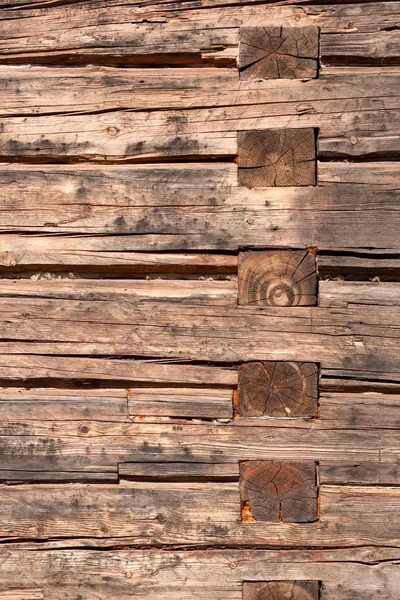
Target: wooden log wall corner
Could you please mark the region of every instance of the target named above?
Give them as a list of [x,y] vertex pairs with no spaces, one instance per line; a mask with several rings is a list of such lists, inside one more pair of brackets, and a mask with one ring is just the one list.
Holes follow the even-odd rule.
[[126,600],[187,600],[397,600],[400,587],[400,252],[398,191],[400,55],[397,2],[316,3],[266,0],[137,2],[133,0],[20,0],[0,3],[0,306],[0,598],[18,600]]

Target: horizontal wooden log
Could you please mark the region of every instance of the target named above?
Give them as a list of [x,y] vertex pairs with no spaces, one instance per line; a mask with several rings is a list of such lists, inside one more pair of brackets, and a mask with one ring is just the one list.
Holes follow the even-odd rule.
[[[207,68],[131,69],[91,66],[81,68],[29,67],[13,68],[0,65],[0,89],[3,98],[0,115],[4,117],[89,114],[104,111],[150,111],[180,109],[222,108],[240,106],[251,115],[254,110],[263,111],[268,105],[268,113],[279,119],[292,114],[292,120],[301,123],[301,118],[304,113],[322,114],[327,107],[337,107],[340,99],[349,111],[350,102],[370,98],[384,97],[386,101],[395,96],[399,73],[398,69],[364,70],[354,73],[345,68],[323,68],[317,81],[275,80],[238,81],[236,70],[224,68]],[[379,83],[385,84],[388,88],[378,93]],[[118,131],[112,131],[108,133],[117,136]],[[368,89],[368,78],[372,87]]]
[[326,35],[322,36],[321,45],[321,51],[322,61],[331,64],[356,64],[360,62],[363,64],[377,64],[381,65],[400,64],[399,56],[400,54],[400,32],[396,30],[391,31],[382,31],[378,33],[351,33],[336,35]]
[[231,390],[215,389],[189,389],[148,388],[144,389],[130,389],[128,396],[128,411],[130,416],[161,416],[214,419],[223,418],[231,419],[233,416],[233,399]]
[[[375,481],[387,484],[398,483],[398,470],[399,452],[397,443],[398,431],[378,424],[363,427],[361,418],[359,427],[350,425],[358,420],[357,407],[348,411],[347,429],[344,420],[287,421],[275,420],[249,423],[217,424],[152,424],[145,422],[124,424],[81,421],[48,422],[44,421],[23,421],[5,422],[1,429],[2,470],[11,471],[31,471],[97,473],[115,471],[117,464],[125,462],[164,463],[186,462],[190,464],[207,463],[214,464],[227,463],[232,464],[247,460],[311,461],[322,463],[338,483],[345,466],[369,465],[368,483],[372,483],[375,472]],[[379,408],[376,404],[369,409],[369,415],[374,415]],[[363,481],[360,473],[356,473],[355,482]],[[345,473],[344,483],[350,482],[349,473]],[[396,404],[387,404],[397,410]]]
[[[85,64],[95,62],[117,64],[190,64],[211,63],[234,64],[237,53],[239,27],[243,24],[250,26],[289,26],[316,25],[321,28],[322,38],[341,32],[349,33],[370,32],[379,32],[396,25],[398,16],[394,6],[389,2],[374,3],[361,9],[359,4],[348,5],[340,3],[328,5],[322,11],[320,6],[309,6],[302,1],[296,3],[303,5],[301,10],[290,0],[286,2],[289,6],[235,2],[231,5],[206,2],[199,3],[187,2],[182,6],[174,2],[140,6],[136,3],[122,5],[116,0],[107,3],[107,12],[102,3],[88,10],[86,3],[75,3],[70,6],[49,6],[44,14],[38,6],[18,8],[7,6],[0,13],[4,35],[1,51],[1,61],[25,64],[35,62],[39,64],[58,63]],[[368,47],[354,41],[352,54],[368,58]],[[329,45],[325,55],[329,59]],[[175,34],[178,30],[180,34],[178,41]],[[32,33],[32,20],[36,26]]]
[[[400,123],[398,112],[399,103],[397,91],[399,75],[394,73],[351,76],[330,75],[325,78],[312,80],[305,84],[294,82],[304,87],[292,91],[292,102],[282,94],[282,102],[277,102],[275,81],[269,95],[267,86],[263,95],[258,88],[258,103],[242,101],[232,89],[230,102],[223,106],[214,108],[212,101],[205,99],[205,108],[189,109],[185,108],[147,111],[129,108],[129,99],[127,109],[100,113],[6,117],[2,121],[0,156],[5,160],[14,160],[18,157],[34,161],[74,161],[82,159],[147,162],[154,159],[217,157],[223,158],[236,156],[238,151],[237,135],[239,131],[256,129],[319,128],[318,153],[319,157],[369,156],[390,157],[396,155]],[[35,102],[41,103],[39,94]],[[390,121],[390,131],[385,125]],[[226,120],[227,108],[230,118]]]
[[71,357],[59,357],[46,355],[28,354],[20,355],[3,353],[0,357],[0,380],[14,380],[18,381],[37,380],[56,380],[67,381],[82,380],[123,382],[128,385],[137,382],[149,382],[153,384],[216,385],[234,387],[237,383],[238,376],[236,370],[221,367],[174,364],[161,360],[142,361],[138,360]]
[[[132,252],[193,249],[237,251],[241,247],[283,247],[300,248],[315,246],[322,250],[337,250],[341,248],[361,248],[398,249],[399,216],[396,185],[396,162],[373,164],[319,163],[320,182],[318,186],[286,189],[272,188],[262,190],[233,187],[227,182],[221,187],[205,179],[203,168],[178,169],[172,166],[162,167],[160,179],[150,177],[150,188],[137,181],[138,167],[109,167],[100,169],[83,167],[23,167],[15,165],[0,166],[0,198],[3,210],[0,230],[9,234],[0,238],[0,263],[12,269],[29,265],[60,265],[60,268],[115,265],[124,266],[134,272],[137,264],[153,269],[154,257],[148,254],[147,262],[141,254],[137,258]],[[79,237],[51,236],[22,236],[12,232],[87,234]],[[167,257],[157,259],[170,261],[172,271],[175,259]],[[228,258],[221,259],[231,265],[236,259]],[[151,170],[150,166],[142,171],[142,177]],[[342,178],[352,183],[336,183]],[[193,259],[180,258],[180,264]],[[236,174],[235,164],[229,172]],[[366,184],[360,183],[365,174]]]
[[[195,593],[199,600],[206,600],[212,593],[214,600],[241,600],[243,581],[299,579],[303,580],[314,579],[323,581],[325,595],[332,599],[358,600],[366,596],[380,595],[383,588],[395,598],[399,581],[397,561],[398,549],[367,547],[337,550],[218,550],[187,551],[143,550],[111,550],[104,552],[81,549],[46,549],[46,544],[38,544],[29,550],[21,549],[21,544],[5,544],[1,552],[1,591],[5,598],[34,600],[33,589],[43,594],[36,597],[57,600],[71,599],[79,593],[83,586],[102,599],[105,589],[117,600],[127,600],[131,598],[133,585],[137,596],[150,596],[157,600],[162,600],[167,592],[171,600],[189,600]],[[24,581],[19,582],[20,572],[24,573]]]
[[[118,297],[117,292],[113,300],[77,300],[18,297],[3,298],[0,320],[0,341],[2,353],[9,354],[99,355],[147,357],[165,359],[228,362],[263,360],[284,360],[318,362],[326,369],[363,369],[397,373],[399,364],[398,352],[400,341],[398,326],[399,315],[397,307],[381,306],[378,312],[374,306],[351,306],[347,308],[299,307],[259,307],[249,306],[229,307],[207,306],[200,309],[198,305],[182,304],[178,312],[172,302],[134,301]],[[45,296],[45,285],[41,294]]]
[[12,484],[33,483],[37,484],[50,483],[118,483],[119,479],[117,468],[114,471],[96,472],[50,471],[16,470],[17,471],[5,470],[0,470],[0,484]]
[[106,485],[35,485],[13,486],[1,489],[0,502],[2,513],[2,540],[9,538],[17,539],[78,537],[98,537],[105,546],[117,539],[129,543],[148,545],[180,544],[201,546],[211,544],[224,545],[228,542],[238,546],[249,545],[312,546],[347,547],[369,544],[400,546],[400,530],[395,518],[399,509],[400,495],[398,488],[320,487],[320,519],[317,523],[298,524],[295,528],[289,523],[238,522],[238,483],[204,483],[192,484],[166,483],[152,484],[136,482],[118,486]]
[[335,281],[321,281],[319,288],[319,305],[326,307],[345,307],[359,305],[392,306],[396,306],[400,305],[400,283],[394,282],[386,282],[382,283],[376,282],[357,282]]

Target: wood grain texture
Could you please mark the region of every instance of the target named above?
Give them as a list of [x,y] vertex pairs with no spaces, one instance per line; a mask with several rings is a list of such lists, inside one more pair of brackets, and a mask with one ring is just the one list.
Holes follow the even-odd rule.
[[276,417],[316,417],[318,409],[318,369],[315,363],[271,362],[261,362],[247,363],[239,367],[238,398],[238,411],[240,416],[249,417],[269,416]]
[[[246,550],[230,549],[193,551],[148,549],[110,549],[106,552],[79,548],[68,548],[68,540],[64,541],[66,548],[59,550],[50,547],[52,542],[31,544],[3,544],[1,552],[1,590],[16,589],[17,598],[29,599],[29,588],[42,591],[45,600],[74,600],[83,589],[90,588],[90,595],[97,600],[107,600],[111,596],[119,600],[132,599],[132,587],[137,595],[162,600],[166,593],[175,600],[189,600],[195,595],[202,600],[206,600],[212,594],[216,600],[242,600],[243,581],[288,580],[324,580],[323,591],[329,598],[355,600],[384,593],[395,598],[399,581],[399,570],[396,564],[398,549],[365,547],[336,550]],[[24,574],[23,582],[18,581],[22,570]],[[16,587],[16,580],[22,587]]]
[[317,502],[316,467],[315,463],[264,461],[247,461],[240,464],[240,493],[242,505],[242,520],[247,521],[250,516],[252,521],[271,522],[304,523],[317,521]]
[[238,172],[239,184],[254,187],[316,185],[316,153],[315,131],[311,129],[257,130],[238,133]]
[[[163,110],[151,110],[135,108],[135,100],[126,99],[123,106],[115,110],[95,110],[82,114],[75,111],[65,114],[44,114],[36,116],[5,116],[2,123],[0,155],[3,160],[41,162],[74,162],[85,160],[145,163],[154,160],[192,159],[197,160],[207,158],[233,159],[237,154],[237,132],[276,129],[319,129],[318,156],[333,158],[356,157],[388,159],[398,156],[398,140],[400,127],[398,113],[398,71],[386,74],[334,75],[304,83],[290,81],[285,84],[297,84],[289,95],[284,86],[277,94],[277,84],[264,81],[264,89],[256,86],[257,82],[249,83],[256,93],[250,101],[238,92],[238,85],[242,86],[248,82],[236,82],[224,104],[217,103],[205,93],[205,103],[197,109],[182,107]],[[36,103],[40,104],[40,91],[36,97]],[[390,132],[385,125],[389,120],[391,124]],[[218,78],[213,86],[218,88]],[[153,135],[147,135],[150,127]]]
[[257,252],[251,251],[240,253],[238,265],[238,284],[239,304],[244,305],[277,306],[275,307],[311,306],[316,304],[316,267],[315,256],[309,251],[271,251]]
[[239,477],[239,462],[230,464],[220,463],[189,463],[185,462],[165,463],[139,463],[119,463],[118,470],[120,476],[136,480],[169,481],[224,481],[238,481]]
[[252,546],[278,546],[288,548],[298,545],[309,548],[324,546],[329,547],[351,547],[368,544],[398,547],[400,543],[400,531],[396,518],[400,502],[399,489],[395,487],[320,486],[321,521],[313,523],[299,523],[294,527],[292,523],[241,522],[238,483],[167,483],[127,482],[119,485],[105,484],[53,484],[10,486],[0,488],[0,503],[2,511],[1,539],[26,540],[53,538],[53,546],[64,544],[63,538],[75,537],[79,546],[112,547],[119,543],[152,546],[175,544],[186,546],[225,546],[227,542],[237,547]]
[[[290,0],[278,5],[238,1],[232,4],[209,2],[186,2],[182,5],[175,2],[141,6],[136,3],[122,4],[117,0],[112,0],[87,9],[87,3],[78,3],[56,6],[41,3],[37,6],[27,7],[6,6],[0,13],[4,35],[1,51],[1,59],[3,63],[72,64],[151,64],[234,64],[237,54],[239,27],[243,25],[250,26],[301,26],[316,25],[321,28],[321,39],[341,32],[355,35],[353,55],[368,58],[368,48],[357,42],[357,32],[375,32],[378,36],[397,24],[398,18],[396,7],[390,2],[377,2],[365,7],[358,3],[348,5],[341,3],[327,5],[323,11],[319,5],[309,5],[301,0],[295,4]],[[329,61],[329,45],[323,57]],[[36,22],[33,34],[31,29],[32,19]],[[180,39],[176,40],[176,33],[179,29]],[[46,14],[41,9],[41,5],[46,6]],[[353,26],[349,33],[349,23]],[[69,32],[74,28],[74,36]]]
[[199,389],[148,388],[144,389],[130,389],[128,396],[128,401],[129,405],[128,409],[131,416],[167,416],[193,418],[197,418],[216,419],[220,418],[231,419],[233,415],[233,402],[231,390],[215,389]]
[[319,40],[319,31],[317,27],[278,28],[260,27],[241,27],[239,35],[238,64],[241,80],[253,79],[289,79],[312,78],[317,76],[318,70]]
[[[150,269],[154,261],[170,260],[171,269],[177,259],[162,255],[156,260],[150,253],[146,261],[143,253],[191,250],[236,251],[240,248],[301,248],[315,246],[322,250],[373,248],[391,250],[400,249],[398,230],[400,223],[397,196],[397,163],[322,163],[318,165],[319,185],[314,187],[251,189],[236,186],[237,167],[218,164],[204,170],[197,165],[180,167],[173,165],[141,168],[132,166],[99,168],[83,166],[66,167],[54,166],[41,167],[14,165],[0,166],[0,197],[3,209],[0,229],[8,235],[0,235],[0,263],[11,270],[18,266],[47,265],[51,268],[58,264],[62,268],[118,265],[132,272],[138,263]],[[25,236],[14,232],[38,233],[42,235]],[[46,234],[77,234],[73,237]],[[181,258],[180,264],[190,259]]]

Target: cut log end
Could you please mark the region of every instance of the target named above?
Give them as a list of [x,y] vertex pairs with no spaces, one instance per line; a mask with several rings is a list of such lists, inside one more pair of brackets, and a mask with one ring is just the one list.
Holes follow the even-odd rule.
[[318,74],[319,28],[311,25],[306,27],[244,27],[240,29],[238,65],[241,79],[245,80],[252,79],[279,79],[316,78]]
[[251,251],[243,253],[239,256],[238,279],[239,304],[256,304],[272,306],[311,306],[316,304],[316,265],[315,256],[307,251],[292,251],[267,251],[261,252]]
[[238,403],[238,414],[244,417],[258,417],[262,416],[281,417],[316,417],[318,409],[318,366],[314,363],[276,362],[265,361],[243,364],[239,368]]
[[312,127],[303,129],[286,129],[242,131],[238,133],[238,169],[239,184],[250,187],[264,187],[311,186],[316,185],[316,154],[315,131]]
[[240,464],[240,490],[242,506],[248,506],[248,512],[256,521],[271,522],[304,523],[317,521],[317,503],[316,466],[314,462],[247,461]]

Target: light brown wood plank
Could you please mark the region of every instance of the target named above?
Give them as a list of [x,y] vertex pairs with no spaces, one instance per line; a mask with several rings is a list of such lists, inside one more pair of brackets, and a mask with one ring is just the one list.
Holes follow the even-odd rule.
[[229,368],[184,364],[174,364],[165,360],[141,360],[70,357],[60,357],[48,355],[28,354],[20,355],[3,353],[0,357],[0,380],[9,380],[26,381],[32,379],[70,381],[78,380],[109,381],[126,382],[127,386],[136,382],[149,382],[153,384],[218,385],[233,387],[237,384],[237,371]]
[[[321,281],[319,287],[319,306],[326,307],[344,307],[360,305],[391,306],[396,306],[400,305],[400,283],[394,282],[362,282],[330,281]],[[374,264],[377,264],[375,260]]]
[[103,300],[111,300],[115,298],[115,294],[130,301],[155,301],[159,300],[167,302],[197,304],[201,306],[208,305],[237,306],[237,285],[235,281],[191,280],[165,279],[158,278],[149,280],[77,279],[42,279],[37,280],[25,279],[0,279],[0,297],[31,297],[84,300],[89,302],[94,299]]
[[378,474],[380,462],[394,468],[399,461],[398,432],[394,430],[379,428],[379,424],[366,428],[346,427],[344,421],[317,420],[284,422],[278,418],[273,422],[263,421],[257,424],[246,419],[242,425],[239,420],[231,424],[159,423],[106,423],[99,421],[75,421],[54,422],[22,420],[5,422],[2,426],[2,464],[3,470],[96,472],[115,471],[116,464],[121,462],[212,463],[232,463],[246,460],[323,461],[332,471],[350,463],[375,465]]
[[205,463],[189,463],[185,462],[167,463],[145,463],[141,462],[133,463],[118,463],[118,469],[119,475],[124,478],[128,478],[137,480],[170,481],[176,480],[179,481],[219,481],[223,480],[232,481],[238,481],[239,477],[239,463],[219,463],[215,464]]
[[112,301],[96,300],[78,300],[8,297],[3,300],[0,318],[0,333],[1,347],[3,354],[22,354],[34,352],[38,354],[130,356],[182,360],[229,362],[264,360],[285,360],[318,362],[326,369],[362,369],[390,372],[397,378],[399,362],[397,353],[400,341],[398,326],[399,316],[397,307],[353,306],[346,308],[300,307],[256,307],[250,306],[227,307],[209,306],[201,308],[195,305],[182,304],[178,312],[172,302],[135,301],[119,298],[117,293]]
[[128,395],[128,411],[130,416],[159,416],[216,419],[220,418],[231,419],[233,415],[233,399],[231,390],[215,389],[199,389],[148,388],[144,389],[130,389]]
[[[174,166],[163,167],[158,179],[158,166],[145,186],[136,177],[139,167],[109,167],[100,169],[84,167],[39,167],[8,165],[0,168],[0,198],[3,207],[1,231],[10,233],[14,231],[83,234],[90,234],[80,237],[0,235],[0,260],[2,265],[13,268],[19,265],[63,265],[65,269],[75,265],[90,266],[153,264],[154,258],[135,257],[132,252],[187,250],[237,250],[241,247],[302,248],[313,245],[320,249],[361,248],[399,249],[399,215],[397,195],[397,167],[394,163],[381,163],[382,174],[373,163],[348,166],[344,163],[320,163],[318,167],[321,177],[328,179],[317,186],[283,189],[273,188],[260,190],[226,186],[220,187],[206,179],[202,168],[186,168],[180,171]],[[331,183],[330,179],[353,178],[355,183]],[[359,183],[365,173],[371,172],[364,185]],[[150,165],[140,173],[142,178],[152,170]],[[228,172],[236,174],[236,165]],[[174,259],[165,258],[172,266]],[[219,173],[219,166],[212,173]],[[175,199],[171,205],[171,193]]]
[[[261,104],[235,104],[235,100],[229,104],[229,119],[226,119],[227,107],[155,111],[128,110],[78,115],[74,114],[22,117],[5,117],[2,121],[0,156],[5,160],[21,157],[32,160],[73,161],[84,159],[146,162],[155,159],[188,157],[195,160],[201,157],[235,157],[238,151],[237,132],[256,129],[319,128],[318,155],[322,157],[367,156],[392,157],[398,153],[399,115],[398,74],[362,75],[358,77],[332,75],[325,79],[310,81],[316,86],[314,100],[307,100],[306,83],[292,102],[277,102],[276,95],[264,96]],[[384,126],[389,120],[391,124],[390,131]],[[338,84],[340,90],[337,95],[335,89]]]
[[50,421],[48,422],[71,420],[94,420],[110,422],[115,421],[126,421],[128,414],[128,395],[126,390],[110,389],[90,390],[79,390],[40,388],[31,389],[17,388],[0,388],[0,419],[4,422],[37,420]]
[[82,539],[87,536],[101,538],[100,543],[105,546],[119,539],[127,543],[159,545],[178,543],[184,545],[225,545],[227,541],[236,545],[278,544],[283,547],[296,545],[307,546],[348,547],[366,544],[383,544],[395,546],[400,545],[400,530],[395,518],[399,509],[400,493],[399,488],[320,487],[320,520],[315,523],[293,525],[286,523],[239,522],[238,517],[239,496],[237,483],[206,483],[192,484],[166,483],[154,484],[131,482],[120,486],[104,485],[35,485],[13,486],[1,489],[0,500],[2,511],[2,540],[11,537],[15,539],[76,537]]
[[398,567],[396,563],[398,549],[366,547],[337,550],[218,550],[188,551],[132,550],[111,550],[104,552],[83,549],[45,550],[46,544],[36,544],[36,548],[25,550],[14,544],[5,544],[0,556],[7,559],[1,565],[2,593],[15,587],[21,572],[24,572],[24,581],[19,584],[24,586],[17,598],[30,599],[28,588],[32,586],[43,590],[45,600],[75,600],[81,586],[90,584],[91,593],[104,600],[107,594],[118,600],[131,600],[133,587],[139,597],[150,597],[159,600],[164,599],[166,594],[173,600],[190,600],[194,595],[201,600],[205,600],[211,596],[216,600],[242,600],[242,580],[260,581],[264,579],[283,580],[288,578],[305,580],[310,579],[324,580],[324,594],[330,599],[343,599],[343,595],[337,596],[332,594],[344,593],[346,599],[361,600],[366,596],[380,595],[382,590],[395,597],[399,583]]
[[[3,21],[4,39],[1,49],[2,61],[24,64],[35,62],[39,64],[53,63],[88,64],[95,62],[121,64],[198,64],[205,62],[220,64],[234,64],[237,53],[239,27],[243,24],[250,26],[288,26],[317,25],[321,27],[322,38],[330,33],[348,32],[350,23],[352,32],[376,32],[396,25],[399,16],[392,2],[376,3],[360,8],[360,4],[348,5],[342,3],[326,5],[322,11],[320,6],[309,6],[301,0],[295,4],[290,0],[279,5],[255,5],[250,2],[235,2],[230,6],[225,3],[205,2],[200,3],[186,2],[182,6],[174,2],[141,6],[136,3],[122,4],[115,0],[105,6],[102,2],[87,11],[87,5],[78,3],[71,6],[49,6],[45,13],[40,11],[40,6],[23,9],[7,7],[0,12],[0,17]],[[353,53],[368,57],[368,48],[355,42]],[[33,17],[35,25],[33,33],[31,25]],[[180,35],[178,41],[175,34],[178,30]],[[74,28],[74,36],[69,32]],[[297,5],[302,4],[300,11]]]

